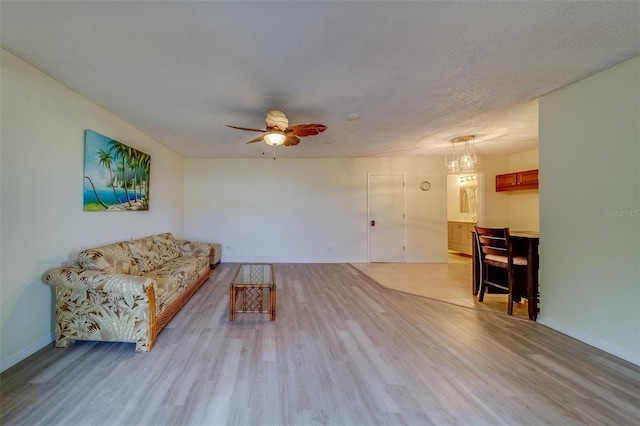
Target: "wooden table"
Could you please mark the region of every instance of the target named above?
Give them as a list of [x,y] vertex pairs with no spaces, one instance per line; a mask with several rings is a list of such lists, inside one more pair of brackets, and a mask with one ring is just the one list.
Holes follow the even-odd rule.
[[[531,231],[511,231],[510,235],[515,255],[526,256],[528,261],[526,286],[527,290],[528,313],[529,319],[536,321],[538,313],[539,271],[539,233]],[[473,235],[473,254],[472,293],[475,297],[478,293],[481,280],[480,273],[480,257],[478,251],[477,235],[474,230]]]
[[[237,313],[270,314],[271,321],[275,321],[276,317],[276,289],[274,269],[273,264],[241,264],[238,269],[230,286],[229,317],[230,321],[234,321]],[[269,302],[267,310],[264,306],[264,292],[269,290]],[[240,295],[242,304],[238,305],[238,301]]]

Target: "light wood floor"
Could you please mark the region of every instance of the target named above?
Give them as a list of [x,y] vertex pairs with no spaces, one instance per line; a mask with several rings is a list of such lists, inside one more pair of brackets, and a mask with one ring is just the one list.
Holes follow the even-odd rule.
[[[486,293],[483,302],[479,302],[471,293],[472,267],[470,257],[449,252],[448,263],[439,264],[379,263],[356,263],[352,265],[386,288],[397,290],[469,308],[489,311],[507,315],[507,295]],[[528,319],[527,303],[524,299],[519,303],[514,304],[513,318]]]
[[151,353],[134,353],[134,344],[79,342],[65,349],[47,347],[0,375],[0,423],[4,425],[438,425],[443,424],[568,425],[640,425],[640,368],[530,321],[522,321],[485,311],[470,309],[381,287],[349,264],[276,264],[278,319],[273,323],[264,316],[241,314],[236,322],[228,322],[228,286],[238,264],[222,264],[160,335]]

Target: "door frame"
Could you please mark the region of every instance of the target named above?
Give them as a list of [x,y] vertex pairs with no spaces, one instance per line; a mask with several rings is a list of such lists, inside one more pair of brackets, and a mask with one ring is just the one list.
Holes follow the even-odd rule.
[[402,262],[406,264],[407,248],[406,250],[407,234],[407,228],[406,221],[407,223],[406,206],[406,172],[399,173],[389,172],[367,172],[367,250],[368,263],[371,263],[371,228],[370,224],[372,219],[371,218],[370,185],[371,187],[371,176],[377,176],[398,175],[402,176],[403,188],[402,197],[403,195],[403,229],[402,233],[403,241],[403,257]]

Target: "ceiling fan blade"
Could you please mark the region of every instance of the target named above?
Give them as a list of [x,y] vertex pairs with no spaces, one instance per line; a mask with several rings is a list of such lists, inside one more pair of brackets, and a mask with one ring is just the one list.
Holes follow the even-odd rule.
[[228,125],[225,126],[232,128],[246,131],[250,131],[266,133],[266,130],[257,129],[240,127]]
[[291,126],[286,130],[291,132],[295,135],[301,137],[316,135],[326,130],[327,129],[326,125],[313,123],[311,124],[303,124]]
[[283,144],[283,145],[288,146],[292,146],[297,145],[300,141],[300,139],[295,135],[291,133],[287,134],[286,133],[286,138]]
[[263,142],[264,140],[264,136],[260,136],[246,143],[248,144],[258,142]]

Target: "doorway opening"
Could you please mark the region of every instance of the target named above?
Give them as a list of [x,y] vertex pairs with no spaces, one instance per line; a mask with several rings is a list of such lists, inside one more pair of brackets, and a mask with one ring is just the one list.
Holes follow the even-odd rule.
[[472,232],[475,226],[480,220],[482,213],[482,175],[475,173],[470,174],[455,174],[447,175],[447,220],[448,242],[448,263],[457,263],[470,261],[472,253]]

